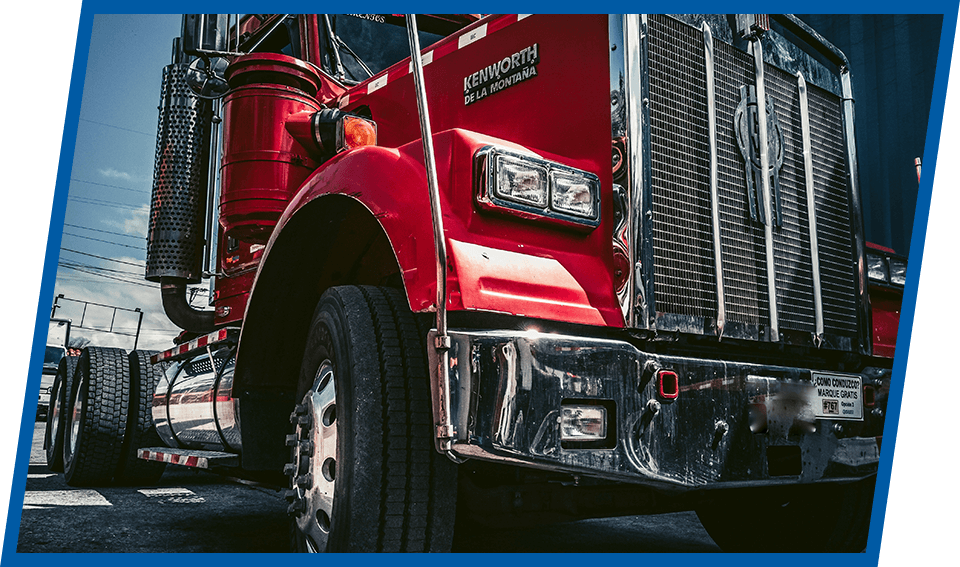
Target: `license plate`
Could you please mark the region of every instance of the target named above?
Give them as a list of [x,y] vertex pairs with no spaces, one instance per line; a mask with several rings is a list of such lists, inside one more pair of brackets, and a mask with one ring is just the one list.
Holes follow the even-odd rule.
[[813,410],[817,418],[841,420],[863,420],[863,394],[862,377],[857,376],[812,372],[811,381],[813,388]]

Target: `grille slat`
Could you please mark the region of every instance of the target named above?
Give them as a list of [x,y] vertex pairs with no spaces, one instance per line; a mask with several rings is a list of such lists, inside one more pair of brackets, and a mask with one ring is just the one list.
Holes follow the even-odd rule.
[[[706,102],[706,80],[702,31],[667,16],[650,16],[648,48],[651,148],[651,197],[654,261],[654,297],[657,314],[716,318],[717,306],[709,179],[709,145]],[[756,86],[752,57],[724,42],[714,42],[714,64],[721,261],[727,321],[756,326],[770,324],[763,224],[750,219],[743,159],[734,137],[734,115],[741,99],[741,86]],[[814,86],[808,86],[817,225],[825,332],[851,336],[857,331],[857,303],[843,132],[839,98]],[[767,97],[775,110],[784,140],[784,158],[779,181],[783,226],[773,230],[778,314],[781,329],[815,332],[815,306],[797,76],[765,64]]]

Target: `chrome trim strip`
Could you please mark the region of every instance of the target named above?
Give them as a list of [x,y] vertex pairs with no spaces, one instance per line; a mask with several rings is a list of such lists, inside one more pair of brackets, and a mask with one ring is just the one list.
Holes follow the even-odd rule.
[[853,226],[853,240],[855,259],[856,281],[859,304],[859,338],[864,353],[872,355],[872,347],[870,317],[870,302],[868,293],[865,240],[861,198],[858,177],[858,162],[854,131],[854,101],[850,68],[845,66],[840,69],[841,88],[843,97],[842,113],[847,156],[848,185],[850,190],[850,215]]
[[751,41],[751,47],[754,57],[756,76],[757,109],[760,141],[759,145],[761,166],[763,201],[763,205],[766,221],[764,225],[766,255],[770,329],[770,341],[779,342],[778,319],[776,296],[776,278],[774,254],[773,231],[774,220],[772,215],[770,179],[769,175],[768,134],[764,77],[764,63],[760,38],[756,38]]
[[[624,138],[624,152],[621,165],[624,169],[626,178],[620,185],[614,175],[612,192],[615,208],[620,200],[616,193],[616,188],[621,186],[623,197],[623,219],[620,225],[614,227],[614,240],[625,249],[628,262],[630,266],[634,265],[635,236],[632,230],[632,195],[634,190],[629,177],[635,166],[631,161],[629,128],[626,121],[628,114],[626,93],[631,92],[627,79],[625,66],[627,55],[627,46],[633,43],[626,40],[625,33],[625,14],[610,14],[608,18],[609,41],[611,50],[610,57],[611,101],[616,91],[619,102],[619,108],[623,109],[623,121],[618,129],[618,117],[613,115],[615,108],[611,103],[611,139]],[[622,291],[617,294],[626,327],[634,327],[634,269],[627,269],[627,280]],[[621,93],[621,82],[624,88]]]
[[800,109],[805,179],[811,254],[811,266],[814,297],[815,317],[815,344],[819,347],[822,343],[824,332],[824,323],[818,247],[815,190],[815,182],[813,168],[813,160],[811,144],[810,117],[809,113],[807,84],[802,73],[797,73]]
[[710,184],[715,272],[717,289],[717,319],[716,328],[718,337],[722,337],[725,324],[725,307],[720,228],[719,211],[718,180],[718,161],[715,90],[713,37],[711,29],[705,21],[702,26],[705,51],[705,61],[708,121],[710,152]]
[[632,268],[629,275],[628,289],[632,289],[629,300],[631,308],[629,326],[634,327],[648,328],[649,324],[643,299],[645,295],[643,291],[642,264],[640,256],[639,227],[639,217],[642,213],[642,158],[641,97],[638,88],[642,79],[641,56],[641,16],[634,14],[623,14],[625,64],[624,68],[625,84],[625,100],[627,131],[626,158],[629,169],[628,174],[627,201],[628,205],[627,228],[632,245],[629,251]]

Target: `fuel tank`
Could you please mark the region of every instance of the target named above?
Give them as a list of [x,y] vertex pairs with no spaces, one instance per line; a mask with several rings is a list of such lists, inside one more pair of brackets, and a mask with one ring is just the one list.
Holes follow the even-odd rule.
[[152,406],[152,416],[158,433],[165,444],[171,447],[210,450],[239,453],[241,449],[238,403],[232,396],[235,356],[235,351],[230,348],[221,348],[172,364],[158,384]]

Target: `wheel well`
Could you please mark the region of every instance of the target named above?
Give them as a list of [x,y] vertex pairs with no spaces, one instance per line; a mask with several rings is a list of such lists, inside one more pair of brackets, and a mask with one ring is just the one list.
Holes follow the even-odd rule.
[[289,428],[288,416],[293,406],[299,372],[311,317],[322,293],[330,287],[340,285],[373,285],[402,288],[401,273],[389,239],[378,221],[370,211],[355,199],[342,195],[325,195],[305,205],[285,224],[277,235],[259,271],[246,312],[237,361],[233,396],[240,398],[240,418],[243,447],[242,466],[251,470],[279,468],[288,457],[283,439]]

